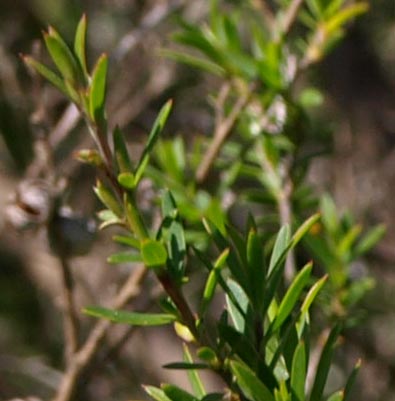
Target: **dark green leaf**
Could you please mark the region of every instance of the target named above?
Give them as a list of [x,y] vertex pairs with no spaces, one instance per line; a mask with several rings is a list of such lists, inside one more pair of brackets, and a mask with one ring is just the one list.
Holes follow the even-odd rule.
[[266,275],[266,271],[264,262],[263,251],[263,245],[262,241],[255,231],[255,229],[251,229],[248,236],[247,245],[247,259],[250,283],[251,295],[252,301],[256,309],[260,310],[263,305],[265,281]]
[[210,367],[209,365],[201,363],[197,363],[179,362],[172,362],[174,363],[170,363],[163,365],[163,368],[169,369],[180,370],[192,370],[205,369],[209,369]]
[[335,326],[330,333],[322,351],[319,362],[316,372],[315,377],[310,396],[310,401],[320,400],[322,397],[332,360],[332,357],[338,336],[340,332],[340,326]]
[[351,396],[352,389],[354,385],[356,378],[361,366],[361,360],[358,360],[353,369],[347,381],[346,385],[344,389],[344,396],[343,400],[345,401],[349,401]]
[[127,324],[135,326],[156,326],[165,325],[176,321],[176,316],[169,314],[155,314],[121,311],[109,309],[102,307],[95,306],[93,307],[87,307],[83,309],[84,313],[90,316],[96,317],[109,320],[113,322]]
[[123,216],[123,212],[122,208],[120,204],[114,195],[112,191],[112,190],[107,187],[99,180],[97,180],[96,187],[94,187],[94,191],[102,203],[116,215],[116,216],[121,217]]
[[256,376],[254,372],[245,365],[239,362],[235,361],[231,361],[230,365],[232,373],[235,375],[236,381],[244,395],[251,401],[274,401],[274,397],[267,387]]

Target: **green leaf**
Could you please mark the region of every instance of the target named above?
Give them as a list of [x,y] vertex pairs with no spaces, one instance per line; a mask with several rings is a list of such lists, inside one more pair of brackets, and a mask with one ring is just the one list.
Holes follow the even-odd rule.
[[130,236],[120,235],[116,235],[111,239],[116,242],[120,244],[126,245],[136,249],[140,249],[140,241],[134,237]]
[[197,398],[191,394],[180,388],[174,385],[168,384],[164,384],[161,386],[165,394],[173,401],[198,401],[198,398]]
[[134,189],[135,183],[135,177],[133,173],[129,172],[124,172],[120,174],[119,174],[117,178],[119,184],[124,188],[128,190],[130,190]]
[[335,31],[341,28],[345,24],[357,16],[366,13],[369,8],[369,4],[365,2],[357,2],[359,3],[352,4],[344,8],[333,16],[330,20],[325,22],[325,28],[328,34],[332,34]]
[[327,401],[343,401],[344,399],[344,394],[343,390],[339,390],[331,395],[327,398]]
[[186,53],[173,50],[166,49],[162,49],[160,52],[162,55],[175,61],[181,63],[188,65],[221,77],[225,76],[226,72],[221,66],[206,59],[199,57],[194,56]]
[[94,191],[102,203],[116,215],[116,216],[121,218],[123,215],[123,211],[121,206],[111,190],[107,187],[99,180],[98,179],[95,188],[94,186]]
[[47,49],[50,54],[53,61],[63,77],[75,88],[80,82],[80,70],[76,60],[74,56],[69,48],[58,33],[51,27],[49,27],[48,32],[44,33],[44,39]]
[[270,261],[269,265],[268,274],[269,276],[271,274],[275,266],[278,264],[280,260],[284,258],[284,255],[290,242],[290,229],[288,225],[284,225],[280,230],[277,236],[274,247],[272,252]]
[[83,308],[84,313],[90,316],[96,317],[109,320],[113,322],[118,323],[127,324],[135,326],[156,326],[165,325],[176,321],[176,316],[169,314],[155,314],[121,311],[109,309],[103,307],[95,306],[90,307]]
[[116,126],[113,132],[113,138],[115,158],[117,162],[118,168],[120,173],[132,173],[133,169],[132,163],[130,159],[128,150],[122,132],[118,126]]
[[113,254],[107,258],[107,262],[111,264],[131,263],[142,262],[142,258],[140,254],[138,254],[130,252],[121,252]]
[[205,396],[206,392],[202,381],[198,373],[194,369],[204,369],[204,366],[208,368],[211,367],[206,364],[195,364],[188,348],[186,344],[183,344],[183,355],[185,363],[196,366],[190,370],[188,368],[188,377],[195,396],[200,399]]
[[137,166],[135,173],[135,185],[137,185],[141,178],[147,165],[149,160],[150,154],[159,136],[162,131],[170,113],[172,106],[172,102],[170,99],[162,108],[159,113],[155,121],[148,138],[147,142]]
[[146,239],[141,242],[141,253],[143,261],[146,267],[152,268],[159,267],[165,265],[167,258],[167,252],[165,246],[161,242],[151,239]]
[[197,355],[200,359],[208,362],[211,364],[215,363],[217,360],[217,356],[215,352],[212,348],[205,346],[204,347],[200,347],[197,351]]
[[340,332],[340,326],[336,325],[332,330],[329,335],[327,340],[321,353],[320,359],[317,368],[315,377],[310,396],[310,401],[320,400],[322,397],[332,360],[332,357],[338,336]]
[[303,290],[309,281],[312,269],[312,262],[310,262],[299,272],[292,282],[284,297],[281,302],[277,312],[277,315],[274,321],[273,326],[273,331],[278,330],[287,318],[294,308],[297,301],[298,301]]
[[143,385],[143,388],[147,394],[151,397],[156,401],[172,401],[165,393],[163,390],[156,387],[152,386]]
[[70,95],[64,82],[63,79],[50,69],[44,65],[33,59],[32,57],[23,55],[22,58],[25,64],[30,67],[37,72],[57,88],[65,95],[70,98]]
[[317,213],[306,220],[298,229],[294,234],[292,237],[291,244],[291,248],[294,248],[300,241],[310,230],[314,225],[320,219],[320,215],[321,214]]
[[329,195],[326,194],[322,196],[320,203],[320,208],[322,215],[322,222],[327,230],[333,235],[337,233],[339,225],[339,220],[338,215],[335,204],[333,200]]
[[235,361],[231,361],[230,364],[231,370],[235,377],[236,381],[244,395],[251,401],[275,401],[275,400],[272,394],[262,381],[257,378],[254,372],[245,365],[239,362]]
[[306,296],[301,308],[301,313],[297,327],[298,335],[300,339],[303,332],[306,322],[308,322],[309,312],[310,307],[313,302],[321,289],[325,284],[328,278],[328,275],[325,275],[312,286]]
[[102,54],[98,60],[94,68],[92,75],[92,81],[90,86],[89,97],[89,111],[91,119],[97,123],[102,123],[105,119],[105,109],[106,87],[106,79],[108,64],[108,57],[106,54]]
[[362,255],[369,251],[373,246],[377,244],[384,235],[386,231],[386,228],[384,224],[375,227],[368,232],[358,243],[355,248],[355,252],[357,256]]
[[175,201],[174,197],[170,191],[166,189],[166,190],[163,191],[161,199],[162,213],[163,217],[171,217],[169,218],[174,219],[177,217],[178,213],[177,205]]
[[351,396],[351,392],[355,382],[356,378],[361,366],[361,360],[359,359],[355,365],[348,379],[344,389],[344,396],[343,400],[345,401],[349,401]]
[[75,36],[74,45],[74,50],[83,72],[86,79],[88,79],[88,71],[86,61],[86,43],[87,23],[87,19],[84,13],[81,18],[77,27]]
[[307,361],[305,345],[304,341],[300,341],[298,345],[295,350],[292,361],[291,377],[291,381],[290,383],[292,396],[291,401],[305,401],[305,385],[307,369]]

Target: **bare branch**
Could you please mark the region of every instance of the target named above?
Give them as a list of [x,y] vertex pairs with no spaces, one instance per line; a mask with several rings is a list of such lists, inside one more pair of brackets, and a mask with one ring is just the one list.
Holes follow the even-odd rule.
[[78,320],[74,301],[73,280],[68,259],[66,257],[60,256],[59,258],[61,263],[62,273],[62,282],[63,304],[63,319],[65,343],[65,359],[67,364],[70,362],[78,348]]
[[[88,337],[80,349],[74,355],[67,367],[64,373],[59,387],[53,401],[69,401],[71,398],[79,377],[95,355],[98,348],[112,324],[109,320],[99,320],[92,329]],[[128,280],[120,290],[118,294],[111,303],[112,308],[117,309],[121,308],[140,293],[140,285],[146,275],[146,271],[145,267],[141,265],[136,268],[131,274]]]
[[223,116],[223,103],[225,100],[225,94],[220,92],[216,108],[216,123],[213,140],[209,146],[208,150],[198,168],[196,174],[196,179],[199,184],[203,183],[206,179],[208,174],[226,139],[229,135],[236,122],[238,117],[249,101],[253,90],[254,85],[251,85],[237,100],[234,104],[231,110],[227,116]]

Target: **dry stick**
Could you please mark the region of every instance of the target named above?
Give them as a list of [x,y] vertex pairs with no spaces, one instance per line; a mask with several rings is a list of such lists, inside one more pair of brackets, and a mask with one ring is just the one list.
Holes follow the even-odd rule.
[[59,259],[61,263],[62,273],[63,310],[63,319],[65,343],[65,356],[66,364],[70,362],[78,348],[78,322],[73,293],[73,280],[71,270],[68,259],[64,256],[59,255]]
[[203,183],[206,179],[209,172],[224,142],[230,133],[240,113],[248,103],[253,89],[252,84],[249,89],[242,95],[238,99],[235,103],[232,109],[226,118],[221,118],[219,122],[216,124],[213,141],[211,143],[208,150],[198,168],[196,174],[196,179],[199,184]]
[[[67,367],[64,373],[59,387],[57,393],[52,401],[69,401],[71,398],[79,377],[88,364],[90,363],[112,323],[107,320],[99,320],[92,329],[88,337],[82,346],[74,355]],[[128,302],[139,294],[140,290],[140,284],[146,275],[146,270],[144,266],[138,266],[132,273],[113,301],[111,307],[115,309],[121,308]]]

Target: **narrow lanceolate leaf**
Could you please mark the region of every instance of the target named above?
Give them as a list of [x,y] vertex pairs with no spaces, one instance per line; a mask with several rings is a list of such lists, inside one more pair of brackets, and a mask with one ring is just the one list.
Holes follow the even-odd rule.
[[310,230],[314,225],[320,218],[320,214],[318,213],[312,216],[305,221],[298,229],[294,234],[292,237],[291,242],[291,246],[292,248],[296,246],[300,241]]
[[87,23],[87,19],[85,13],[81,18],[77,27],[75,36],[74,45],[74,50],[83,72],[86,80],[88,79],[88,71],[86,61],[86,41]]
[[340,326],[335,326],[330,333],[322,351],[316,373],[312,389],[310,396],[310,401],[314,401],[322,399],[323,394],[328,375],[332,360],[332,357],[338,336],[340,332]]
[[80,76],[80,72],[79,67],[70,49],[69,48],[57,32],[50,26],[48,33],[44,33],[44,39],[48,52],[49,52],[54,63],[60,72],[62,76],[74,86],[78,85]]
[[160,242],[152,239],[148,239],[141,242],[141,253],[143,261],[146,267],[153,268],[162,266],[166,263],[167,257],[167,252],[165,246]]
[[278,265],[279,261],[285,257],[285,253],[289,245],[290,239],[290,229],[288,225],[281,228],[277,236],[274,247],[272,253],[269,265],[268,274],[270,275],[276,265]]
[[358,360],[354,367],[354,368],[349,377],[345,386],[344,391],[344,396],[343,400],[346,401],[348,401],[349,400],[351,395],[351,391],[354,385],[356,378],[361,366],[361,360]]
[[120,235],[116,235],[111,239],[116,242],[120,244],[126,245],[136,249],[140,249],[140,241],[134,237],[130,236]]
[[101,123],[105,118],[105,112],[104,112],[106,92],[106,79],[108,64],[108,57],[106,54],[102,54],[98,60],[93,71],[92,76],[92,80],[90,88],[89,99],[89,109],[90,115],[93,121],[97,123]]
[[120,173],[132,173],[133,169],[132,163],[130,159],[128,150],[125,141],[123,134],[118,125],[114,130],[113,135],[114,151],[116,160],[118,167]]
[[191,369],[188,369],[188,378],[195,396],[199,399],[203,398],[206,393],[206,391],[202,381],[196,369],[200,369],[209,368],[209,365],[200,363],[200,364],[195,363],[189,350],[188,346],[185,343],[183,346],[183,356],[185,363],[195,367]]
[[355,253],[358,255],[362,255],[371,249],[384,235],[386,231],[386,226],[382,224],[375,227],[368,232],[360,241],[356,246],[355,249]]
[[144,386],[143,384],[143,388],[148,395],[156,401],[172,401],[165,393],[162,389],[152,386]]
[[305,385],[307,369],[306,350],[304,341],[301,341],[296,348],[293,357],[292,361],[291,380],[290,384],[291,386],[292,397],[292,401],[305,401]]
[[111,264],[131,263],[142,262],[142,259],[140,254],[129,252],[121,252],[113,254],[107,258],[107,262]]
[[261,380],[257,378],[254,372],[245,365],[241,363],[233,360],[230,364],[232,373],[235,375],[236,381],[244,395],[251,401],[274,401],[274,397],[270,391]]
[[298,337],[300,338],[303,332],[306,322],[309,323],[309,310],[311,305],[322,288],[328,279],[328,275],[325,275],[312,286],[308,292],[303,302],[301,309],[301,314],[297,323],[297,329]]
[[349,5],[334,15],[330,20],[326,22],[325,27],[326,31],[330,34],[339,29],[345,24],[354,18],[361,14],[365,13],[369,8],[369,4],[365,2],[361,2]]
[[70,96],[67,89],[63,79],[59,76],[53,71],[44,65],[33,59],[32,57],[23,55],[22,58],[25,64],[30,67],[38,73],[47,80],[64,94],[68,97]]
[[281,326],[295,307],[295,305],[299,299],[302,292],[306,285],[307,285],[310,278],[312,267],[312,263],[310,262],[299,272],[291,284],[280,304],[277,314],[276,318],[273,325],[273,331],[275,331],[281,327]]
[[219,65],[206,59],[185,53],[172,50],[164,49],[160,51],[162,55],[180,63],[186,64],[193,67],[200,69],[218,76],[223,76],[226,74],[226,70]]
[[136,186],[141,178],[144,172],[149,160],[150,154],[155,144],[159,137],[159,135],[162,131],[169,115],[171,110],[172,105],[172,101],[170,99],[162,108],[159,113],[155,121],[150,133],[145,147],[142,154],[135,172],[135,180]]
[[169,314],[155,314],[132,312],[115,310],[109,309],[102,307],[96,306],[91,307],[87,307],[83,309],[84,313],[91,316],[109,320],[113,322],[133,325],[136,326],[156,326],[165,325],[173,322],[176,320],[176,316]]

